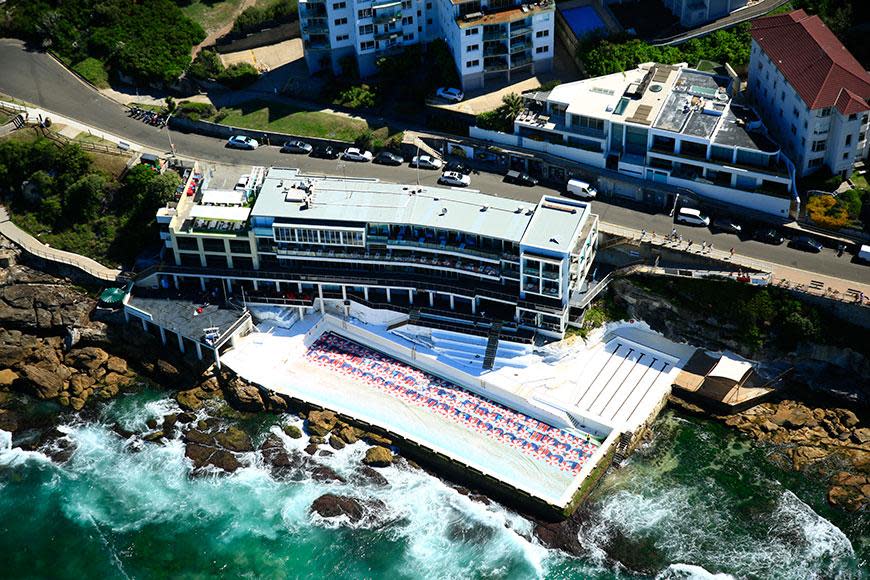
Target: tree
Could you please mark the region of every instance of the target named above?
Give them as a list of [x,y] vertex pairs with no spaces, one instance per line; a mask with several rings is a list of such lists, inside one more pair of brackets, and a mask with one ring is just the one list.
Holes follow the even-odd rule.
[[92,221],[98,217],[105,200],[105,193],[106,179],[100,174],[90,173],[77,180],[67,189],[64,198],[65,220],[71,223]]
[[149,165],[139,164],[128,172],[125,178],[120,203],[121,207],[134,212],[153,213],[156,209],[174,198],[176,189],[180,182],[179,176],[174,173],[159,174]]
[[245,62],[240,62],[232,65],[226,68],[218,77],[218,81],[230,88],[235,89],[239,89],[247,86],[255,82],[259,77],[259,72],[252,64]]
[[502,97],[502,104],[499,108],[500,114],[506,122],[509,122],[512,126],[515,119],[520,113],[524,106],[522,96],[512,92]]

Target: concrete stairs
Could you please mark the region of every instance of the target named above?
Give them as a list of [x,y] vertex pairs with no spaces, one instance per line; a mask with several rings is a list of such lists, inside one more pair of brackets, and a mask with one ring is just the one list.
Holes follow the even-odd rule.
[[494,322],[491,327],[484,356],[483,367],[484,369],[488,370],[493,368],[494,363],[498,349],[499,340],[502,326],[500,322]]

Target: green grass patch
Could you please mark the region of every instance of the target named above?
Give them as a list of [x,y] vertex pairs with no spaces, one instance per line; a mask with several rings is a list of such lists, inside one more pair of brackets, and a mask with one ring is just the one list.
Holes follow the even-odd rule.
[[856,188],[866,190],[870,189],[870,185],[867,180],[865,176],[856,172],[852,174],[850,179]]
[[604,325],[609,322],[623,320],[628,318],[628,312],[616,302],[609,290],[594,299],[592,303],[586,309],[583,320],[582,328],[567,327],[566,336],[579,336],[585,340],[591,331]]
[[87,132],[81,132],[76,136],[74,140],[81,143],[89,143],[109,146],[114,147],[116,146],[113,142],[105,140],[98,136],[91,134]]
[[234,107],[223,108],[218,114],[217,118],[222,124],[242,128],[285,133],[298,136],[353,141],[367,130],[372,130],[373,143],[377,146],[382,144],[398,132],[385,125],[380,126],[372,125],[363,120],[327,112],[303,110],[289,105],[254,101]]
[[99,60],[91,56],[72,66],[73,70],[92,84],[99,88],[109,88],[108,73],[103,63]]

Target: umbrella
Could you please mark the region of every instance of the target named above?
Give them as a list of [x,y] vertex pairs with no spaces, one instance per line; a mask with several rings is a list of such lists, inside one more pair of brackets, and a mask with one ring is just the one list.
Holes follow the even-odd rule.
[[115,304],[119,303],[123,300],[126,293],[122,288],[108,288],[102,292],[99,298],[101,302],[108,304]]

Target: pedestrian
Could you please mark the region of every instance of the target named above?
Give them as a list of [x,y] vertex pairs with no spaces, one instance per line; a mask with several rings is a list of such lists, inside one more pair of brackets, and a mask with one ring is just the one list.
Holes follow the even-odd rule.
[[733,258],[734,254],[734,250],[733,246],[730,250],[730,258]]
[[656,235],[656,233],[653,229],[651,236],[652,241],[655,241]]
[[643,240],[646,234],[646,230],[644,229],[642,229],[641,233],[640,240]]
[[707,242],[705,241],[703,241],[701,247],[700,252],[704,252],[706,250]]
[[708,253],[711,253],[713,250],[713,245],[711,241],[708,245]]
[[688,243],[686,249],[687,252],[690,251],[691,248],[693,244],[692,240],[688,240]]
[[671,236],[675,238],[677,235],[677,231],[675,227],[672,229]]

